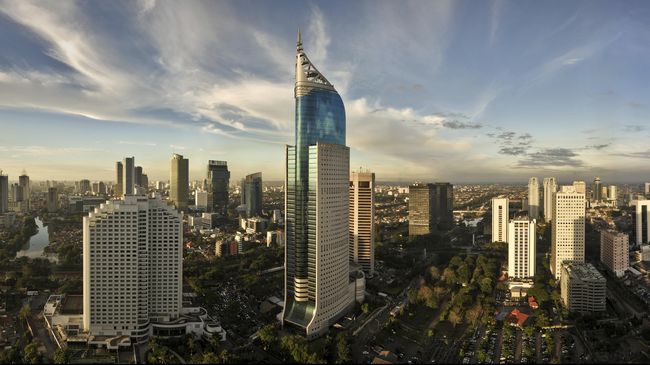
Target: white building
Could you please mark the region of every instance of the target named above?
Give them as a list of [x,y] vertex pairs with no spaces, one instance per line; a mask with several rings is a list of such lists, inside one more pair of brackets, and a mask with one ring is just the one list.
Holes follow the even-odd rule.
[[581,193],[586,195],[586,183],[583,181],[573,181],[573,184],[572,184],[575,189],[577,193]]
[[208,206],[208,191],[196,190],[195,193],[195,205],[197,210],[206,210]]
[[629,239],[628,235],[620,232],[601,230],[600,260],[613,272],[618,276],[623,276],[629,265]]
[[549,178],[544,178],[543,182],[544,196],[544,204],[543,208],[544,216],[546,222],[550,222],[553,218],[553,195],[557,190],[557,183],[555,177],[547,177]]
[[[108,201],[83,218],[83,327],[90,337],[103,338],[127,336],[137,343],[146,341],[153,332],[155,323],[163,325],[178,320],[181,314],[182,296],[182,216],[159,198],[126,195],[124,199]],[[129,187],[125,184],[127,193]]]
[[537,177],[530,177],[528,185],[528,216],[532,219],[539,219],[539,183]]
[[590,264],[569,263],[562,266],[561,287],[561,298],[564,305],[571,312],[577,312],[586,314],[606,311],[606,279]]
[[562,186],[559,192],[555,193],[552,227],[551,256],[551,262],[550,269],[557,280],[561,274],[561,265],[565,262],[572,262],[583,263],[585,255],[585,193],[577,192],[574,186]]
[[508,230],[509,208],[509,198],[492,198],[491,202],[492,206],[492,242],[508,242]]
[[349,197],[349,257],[350,261],[358,264],[368,277],[374,276],[374,248],[375,232],[374,215],[375,210],[374,205],[375,195],[374,191],[375,185],[375,177],[374,173],[368,172],[357,172],[355,171],[350,174]]
[[536,220],[530,220],[527,218],[518,218],[510,221],[508,225],[508,274],[509,278],[525,279],[534,277],[535,273],[536,257],[536,235],[535,230]]
[[609,185],[608,190],[608,194],[607,192],[608,199],[612,204],[615,208],[618,204],[618,200],[617,187],[616,185]]
[[633,200],[630,204],[630,206],[634,206],[635,208],[633,215],[635,219],[636,229],[636,245],[644,245],[650,243],[649,233],[650,231],[650,219],[648,219],[649,208],[650,204],[650,200]]

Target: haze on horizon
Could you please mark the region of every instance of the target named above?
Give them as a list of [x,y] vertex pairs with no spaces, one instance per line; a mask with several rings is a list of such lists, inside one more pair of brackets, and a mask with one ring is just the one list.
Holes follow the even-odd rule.
[[342,95],[347,115],[347,144],[351,149],[351,167],[367,167],[376,173],[378,181],[526,182],[529,176],[555,176],[561,181],[602,179],[605,183],[648,181],[650,122],[650,74],[646,71],[650,60],[650,3],[642,1],[451,2],[334,1],[330,2],[274,1],[173,2],[169,1],[59,2],[0,1],[0,168],[14,180],[25,169],[33,180],[114,180],[114,162],[133,155],[152,181],[169,179],[170,155],[176,152],[190,159],[190,180],[204,178],[207,159],[226,160],[232,173],[231,181],[261,170],[265,180],[283,180],[284,144],[293,144],[294,114],[293,88],[296,30],[301,26],[305,52]]

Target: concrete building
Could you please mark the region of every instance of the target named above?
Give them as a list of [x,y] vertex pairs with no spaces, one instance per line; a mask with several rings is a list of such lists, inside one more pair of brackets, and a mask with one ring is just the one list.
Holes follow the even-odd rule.
[[46,200],[47,210],[49,213],[53,213],[58,211],[58,191],[56,187],[52,187],[48,188],[47,198]]
[[351,262],[358,264],[360,268],[364,271],[367,277],[372,277],[374,274],[374,252],[375,230],[374,218],[375,214],[374,204],[375,198],[375,174],[368,171],[353,171],[350,175],[349,198],[349,257]]
[[250,218],[252,217],[259,216],[262,212],[263,197],[262,174],[260,171],[246,176],[244,180],[244,186],[241,187],[244,192],[246,211],[246,216]]
[[140,166],[135,166],[134,171],[134,182],[136,186],[140,186],[140,187],[144,186],[142,184],[143,168]]
[[92,192],[91,182],[87,179],[83,179],[79,181],[79,188],[78,192],[83,195],[87,194]]
[[568,263],[562,265],[561,286],[561,298],[564,305],[570,312],[576,312],[584,314],[589,314],[603,312],[606,310],[606,280],[593,265],[581,263]]
[[555,177],[548,177],[543,179],[544,204],[543,208],[544,218],[546,222],[550,222],[553,218],[553,196],[557,191],[557,183]]
[[116,183],[114,186],[114,191],[113,193],[114,197],[119,197],[123,196],[124,192],[123,191],[123,166],[122,162],[118,161],[116,163]]
[[629,265],[629,239],[628,235],[620,232],[602,230],[600,238],[600,261],[618,276],[623,276]]
[[595,177],[592,186],[592,197],[591,197],[593,201],[598,202],[602,201],[602,185],[601,181],[599,177]]
[[23,171],[23,174],[19,176],[19,184],[21,187],[23,192],[24,210],[29,210],[30,208],[31,196],[31,189],[29,176]]
[[559,192],[555,193],[552,227],[551,254],[551,262],[550,269],[557,280],[560,277],[562,272],[561,265],[566,262],[570,262],[583,263],[585,256],[585,195],[576,191],[575,187],[571,186],[562,186]]
[[436,198],[433,184],[427,184],[417,183],[409,186],[408,219],[409,217],[409,235],[418,235],[429,234],[435,230],[435,222],[433,209],[434,207]]
[[135,191],[135,166],[134,157],[124,157],[123,162],[122,187],[124,196],[134,195]]
[[209,160],[207,168],[206,189],[208,192],[208,209],[210,212],[217,213],[224,217],[227,217],[229,197],[229,184],[230,174],[226,161]]
[[539,183],[537,177],[530,177],[528,184],[528,216],[532,219],[539,219],[539,210],[540,206],[539,197]]
[[608,199],[613,206],[616,207],[618,206],[618,195],[617,186],[615,185],[611,185],[608,187],[608,191],[607,195]]
[[299,33],[296,57],[296,81],[294,90],[296,106],[296,133],[294,146],[286,146],[285,211],[286,244],[285,251],[285,305],[281,316],[283,324],[297,327],[310,339],[322,335],[340,318],[352,309],[354,302],[353,296],[355,283],[350,281],[348,228],[349,190],[349,149],[345,144],[345,112],[342,100],[332,85],[312,64],[303,50]]
[[508,232],[509,210],[509,199],[504,197],[499,198],[492,198],[491,202],[492,204],[492,242],[508,242]]
[[189,160],[183,157],[182,155],[173,153],[171,160],[170,189],[169,196],[175,207],[180,211],[187,211],[187,206],[189,195]]
[[170,323],[179,319],[182,305],[182,215],[159,199],[128,195],[122,200],[113,200],[101,205],[83,219],[83,328],[90,336],[111,338],[123,336],[137,343],[144,343],[153,333],[153,325]]
[[508,225],[508,274],[509,278],[525,279],[534,277],[535,273],[536,257],[536,220],[530,220],[526,217],[512,219]]
[[195,206],[197,210],[207,211],[208,207],[208,192],[200,190],[196,190],[195,193]]
[[454,198],[453,185],[449,183],[443,182],[441,183],[434,183],[434,186],[436,199],[433,212],[435,221],[438,227],[438,228],[446,230],[451,229],[454,223],[453,216]]
[[574,188],[577,193],[581,193],[586,195],[586,183],[583,181],[573,181],[573,184],[572,184]]
[[649,233],[650,231],[650,221],[648,218],[648,208],[650,205],[650,200],[633,200],[629,205],[635,207],[632,215],[635,223],[635,234],[636,238],[635,242],[637,246],[644,245],[650,243]]
[[106,195],[106,186],[104,182],[98,181],[100,182],[93,182],[92,185],[92,191],[93,195],[100,195],[102,196]]
[[8,212],[9,192],[9,185],[8,176],[3,174],[1,169],[0,172],[0,214]]
[[650,198],[650,182],[645,182],[644,187],[644,195],[649,198]]

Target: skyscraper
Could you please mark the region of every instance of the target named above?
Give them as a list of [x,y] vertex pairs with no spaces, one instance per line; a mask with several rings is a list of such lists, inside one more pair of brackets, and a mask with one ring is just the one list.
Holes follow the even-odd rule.
[[134,157],[125,157],[123,160],[123,166],[122,183],[123,195],[125,196],[130,195],[134,195],[135,191],[135,172]]
[[608,199],[613,205],[615,208],[618,204],[618,199],[617,186],[615,185],[609,185],[608,189],[608,193],[607,195]]
[[175,207],[181,211],[186,211],[189,195],[189,160],[178,154],[173,154],[171,160],[170,192],[169,196]]
[[140,166],[135,166],[134,171],[134,184],[137,186],[142,186],[142,182],[143,168]]
[[508,242],[508,232],[509,210],[509,199],[504,197],[500,198],[492,198],[492,242]]
[[246,216],[250,218],[256,216],[260,215],[262,211],[263,194],[262,183],[262,172],[252,174],[248,175],[245,178],[244,188],[245,194]]
[[28,175],[23,171],[23,174],[19,176],[19,184],[22,188],[23,192],[23,200],[25,204],[24,205],[25,209],[29,209],[30,206],[31,196],[30,180]]
[[553,200],[553,195],[557,190],[557,183],[555,177],[548,177],[543,179],[544,199],[544,204],[543,208],[544,216],[546,222],[550,222],[553,218],[553,206],[552,208]]
[[135,343],[145,342],[152,332],[151,326],[156,323],[173,321],[180,317],[182,298],[182,216],[159,198],[149,198],[142,196],[127,196],[120,200],[111,200],[97,208],[83,219],[83,328],[92,336],[130,336]]
[[539,185],[537,177],[530,177],[528,185],[528,216],[532,219],[538,219],[539,215]]
[[85,179],[83,179],[79,181],[79,188],[78,192],[81,194],[85,194],[91,192],[92,190],[91,184],[89,180]]
[[229,192],[229,184],[230,174],[226,161],[208,160],[206,186],[208,193],[208,210],[214,213],[218,213],[224,217],[226,217],[228,212]]
[[114,189],[114,197],[119,197],[123,196],[124,193],[123,188],[123,166],[122,162],[118,161],[116,163],[116,183]]
[[508,276],[511,278],[517,278],[522,279],[534,277],[535,273],[536,257],[536,238],[535,229],[536,221],[525,217],[511,220],[508,226]]
[[434,219],[439,228],[444,229],[450,229],[453,224],[453,206],[454,202],[453,185],[449,183],[434,183],[435,194]]
[[409,220],[409,235],[421,235],[431,233],[435,228],[435,223],[434,210],[436,199],[435,189],[433,184],[416,183],[409,186],[408,216]]
[[628,235],[620,232],[608,230],[601,230],[600,243],[600,261],[619,277],[624,275],[629,266],[629,239]]
[[9,187],[8,176],[3,174],[1,169],[0,172],[0,214],[4,213],[8,211],[8,203]]
[[592,200],[598,202],[602,201],[602,186],[601,181],[599,177],[595,177],[592,187]]
[[56,187],[50,187],[49,189],[48,187],[47,200],[47,211],[50,213],[56,212],[58,209],[58,191]]
[[635,207],[632,215],[635,223],[635,227],[636,245],[644,245],[650,243],[650,239],[649,235],[650,229],[650,221],[648,218],[648,212],[650,204],[650,200],[633,200],[629,205]]
[[349,201],[349,239],[350,261],[359,264],[367,276],[372,277],[374,273],[374,245],[375,231],[374,226],[375,176],[372,172],[355,171],[350,174]]
[[283,322],[301,328],[310,339],[323,333],[352,307],[354,300],[350,284],[348,229],[349,181],[349,148],[345,146],[345,110],[342,100],[332,85],[312,64],[303,50],[299,32],[296,58],[295,107],[296,129],[295,146],[286,146],[285,211],[286,244],[285,249],[285,306],[282,314]]
[[584,263],[585,255],[585,195],[576,191],[573,186],[562,186],[559,192],[555,192],[552,228],[551,253],[551,262],[550,269],[557,280],[561,274],[562,266],[565,262]]

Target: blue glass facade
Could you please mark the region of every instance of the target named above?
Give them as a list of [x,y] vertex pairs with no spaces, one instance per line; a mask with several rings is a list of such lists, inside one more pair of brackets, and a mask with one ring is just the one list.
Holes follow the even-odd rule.
[[295,140],[295,146],[307,146],[316,144],[318,141],[327,143],[345,145],[345,137],[346,129],[344,105],[339,95],[336,91],[314,88],[307,95],[296,97],[295,124],[296,133]]

